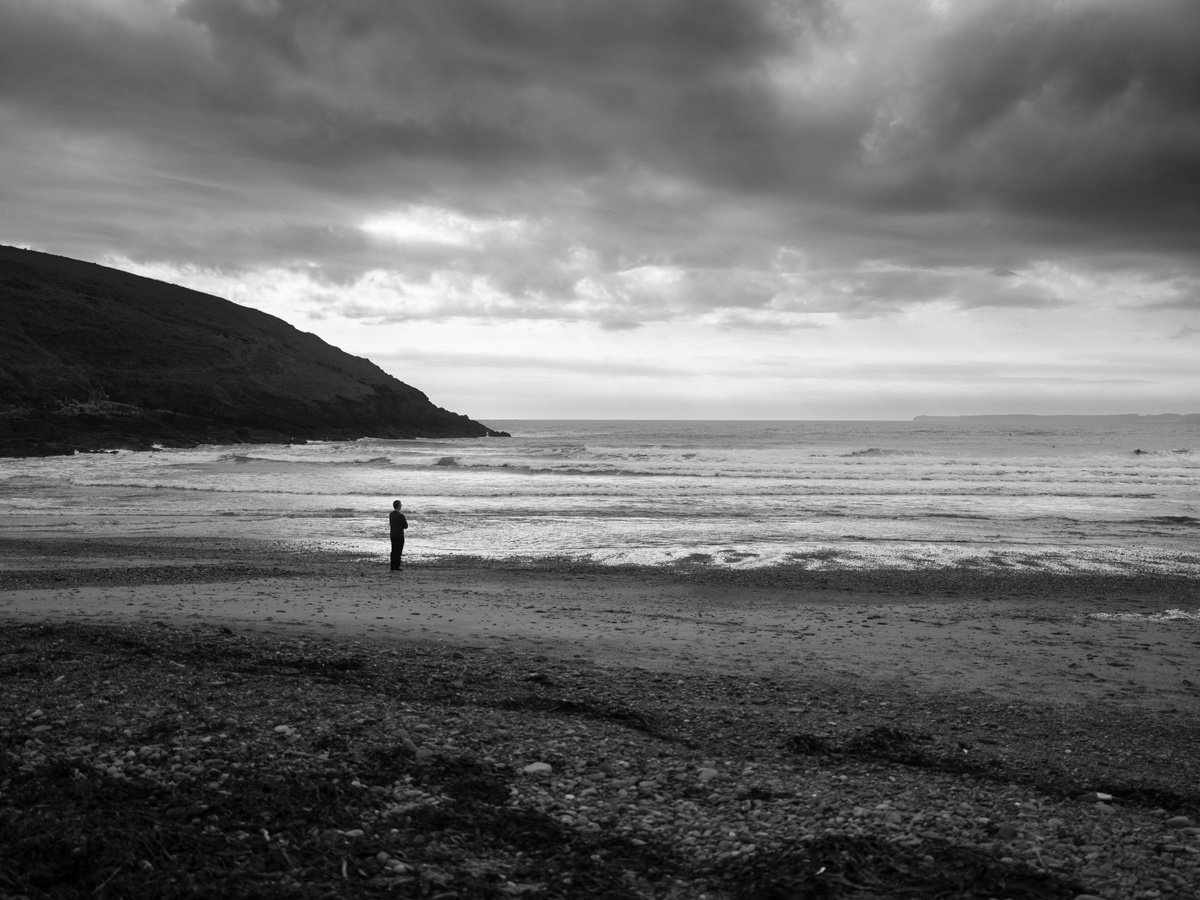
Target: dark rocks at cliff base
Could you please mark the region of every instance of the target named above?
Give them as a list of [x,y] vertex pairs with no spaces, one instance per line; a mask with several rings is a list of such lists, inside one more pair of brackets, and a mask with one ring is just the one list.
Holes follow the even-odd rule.
[[422,392],[390,376],[370,361],[347,353],[272,316],[220,298],[94,264],[8,247],[0,247],[0,456],[50,455],[101,450],[191,446],[202,443],[279,443],[363,438],[471,437],[506,436],[464,416],[435,406]]

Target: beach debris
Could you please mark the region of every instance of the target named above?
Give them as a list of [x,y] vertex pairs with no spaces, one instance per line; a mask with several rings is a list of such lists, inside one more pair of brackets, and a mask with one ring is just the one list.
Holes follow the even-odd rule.
[[1180,815],[1169,818],[1163,823],[1166,827],[1176,829],[1189,828],[1193,826],[1193,822],[1190,817],[1184,815]]
[[823,754],[831,751],[828,741],[824,738],[816,735],[803,733],[797,733],[786,738],[783,743],[784,748],[798,754],[808,755]]
[[928,740],[928,735],[913,735],[893,726],[878,726],[865,732],[855,735],[843,744],[841,752],[881,758],[892,758],[902,749],[907,749],[910,744]]
[[[959,771],[970,764],[958,762],[951,764],[934,756],[917,745],[931,742],[931,735],[923,733],[910,733],[895,727],[883,725],[855,734],[838,743],[819,735],[796,733],[786,738],[782,744],[783,748],[797,754],[806,755],[838,754],[893,761],[913,765],[944,767],[949,765]],[[966,746],[956,741],[955,750],[957,756],[966,750]]]
[[869,835],[845,835],[833,833],[805,838],[784,847],[733,855],[718,870],[736,900],[764,897],[816,897],[885,896],[978,897],[1011,896],[1041,900],[1076,900],[1082,886],[1057,874],[1039,870],[1026,863],[998,860],[980,849],[950,844],[934,839],[922,839],[919,852]]
[[553,766],[544,762],[538,761],[527,765],[522,768],[521,773],[532,776],[544,776],[553,773]]
[[1090,803],[1107,803],[1115,799],[1113,795],[1107,793],[1092,791],[1080,795],[1076,797],[1077,802]]
[[720,771],[710,767],[699,768],[697,772],[697,779],[702,783],[707,783],[720,776]]

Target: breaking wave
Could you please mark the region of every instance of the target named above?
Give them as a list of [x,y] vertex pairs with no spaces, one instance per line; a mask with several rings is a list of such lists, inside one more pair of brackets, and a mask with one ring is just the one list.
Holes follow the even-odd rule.
[[[395,465],[389,457],[381,456],[364,459],[342,460],[338,459],[318,460],[300,460],[232,453],[219,456],[213,464],[223,464],[237,466],[263,466],[304,468],[327,467],[335,467],[339,468],[352,467],[385,468]],[[194,466],[194,462],[183,464]]]
[[1100,612],[1088,614],[1088,618],[1110,621],[1146,621],[1163,622],[1167,621],[1200,620],[1200,610],[1169,609],[1158,613],[1117,612],[1113,613]]
[[914,457],[927,456],[928,454],[924,451],[912,449],[902,449],[880,448],[871,447],[864,449],[852,451],[842,455],[846,458],[904,457]]

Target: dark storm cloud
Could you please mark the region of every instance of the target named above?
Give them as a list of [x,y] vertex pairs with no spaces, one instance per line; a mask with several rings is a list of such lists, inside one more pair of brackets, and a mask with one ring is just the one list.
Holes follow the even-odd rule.
[[1014,211],[1076,223],[1080,229],[1125,229],[1135,241],[1163,242],[1170,249],[1184,246],[1200,221],[1200,19],[1192,0],[1152,0],[1138,3],[1088,2],[1053,4],[1024,0],[967,5],[932,42],[932,52],[911,74],[911,85],[884,98],[882,124],[873,136],[887,183],[875,196],[909,208],[941,207],[951,203],[986,202],[1001,211]]
[[[200,27],[220,77],[210,79],[211,98],[239,113],[268,116],[260,125],[264,141],[276,125],[277,153],[336,167],[380,154],[482,166],[488,176],[557,168],[571,172],[604,170],[630,151],[637,158],[683,122],[705,120],[705,128],[740,129],[737,120],[762,102],[746,79],[763,60],[788,51],[797,18],[726,0],[680,0],[646,3],[581,2],[527,5],[508,2],[384,3],[362,0],[333,4],[311,0],[273,3],[191,0],[179,8],[180,17]],[[821,5],[810,2],[813,22],[822,19]]]
[[[402,4],[194,0],[178,6],[149,2],[100,7],[49,0],[0,7],[0,88],[12,126],[76,146],[99,140],[109,158],[95,158],[111,188],[84,208],[123,237],[134,256],[165,257],[153,236],[133,237],[144,221],[131,197],[154,193],[167,213],[154,230],[186,262],[235,265],[256,248],[266,262],[282,262],[279,220],[298,220],[291,233],[316,233],[320,220],[350,214],[354,205],[435,202],[468,211],[503,209],[540,213],[546,203],[584,220],[608,190],[635,175],[652,182],[660,170],[697,169],[674,159],[677,146],[713,129],[734,133],[763,101],[753,73],[763,59],[785,52],[790,37],[829,16],[817,2],[784,12],[716,0],[639,3],[583,2],[548,5],[489,3]],[[679,204],[699,203],[706,189],[698,182],[670,201],[615,196],[633,212],[644,207],[686,222]],[[578,222],[578,237],[605,243],[586,220]],[[257,227],[270,232],[256,247],[244,238]],[[660,226],[654,232],[668,253],[675,249]],[[336,233],[327,253],[343,251]],[[32,183],[23,201],[36,206]],[[276,223],[258,224],[266,211]]]
[[[594,317],[609,328],[730,308],[882,315],[919,303],[1038,309],[1064,301],[1045,285],[987,275],[998,266],[1022,273],[1036,260],[1059,256],[1086,270],[1177,271],[1182,292],[1196,276],[1200,207],[1200,20],[1193,0],[971,0],[959,3],[847,0],[623,0],[383,2],[379,0],[108,0],[0,0],[0,129],[13,179],[0,186],[0,201],[15,211],[0,235],[95,257],[102,253],[230,270],[303,265],[324,285],[346,285],[372,270],[403,270],[424,283],[443,270],[483,277],[509,300],[488,306],[493,315]],[[449,209],[464,216],[521,218],[529,244],[393,241],[358,229],[364,220],[415,205]],[[796,249],[803,262],[779,265],[781,249]],[[646,280],[642,274],[674,267],[679,277]],[[459,314],[473,302],[458,298],[446,307]]]

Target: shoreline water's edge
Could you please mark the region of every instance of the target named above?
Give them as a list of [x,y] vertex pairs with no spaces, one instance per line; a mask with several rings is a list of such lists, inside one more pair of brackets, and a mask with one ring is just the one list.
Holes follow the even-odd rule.
[[[1200,576],[1189,571],[1173,572],[1157,567],[1113,572],[965,565],[931,566],[920,568],[857,567],[814,567],[800,562],[757,567],[733,567],[687,561],[662,565],[600,562],[563,555],[490,557],[462,554],[410,557],[409,570],[470,574],[491,572],[553,577],[570,575],[660,583],[720,584],[732,587],[816,592],[829,591],[913,594],[1056,594],[1063,597],[1104,599],[1104,592],[1200,602]],[[121,569],[181,567],[179,577],[191,580],[245,578],[253,571],[270,576],[331,574],[385,569],[387,549],[382,541],[376,553],[310,542],[262,539],[203,537],[114,537],[73,534],[52,537],[0,537],[0,589],[22,580],[22,586],[95,583],[100,578],[121,579]]]

